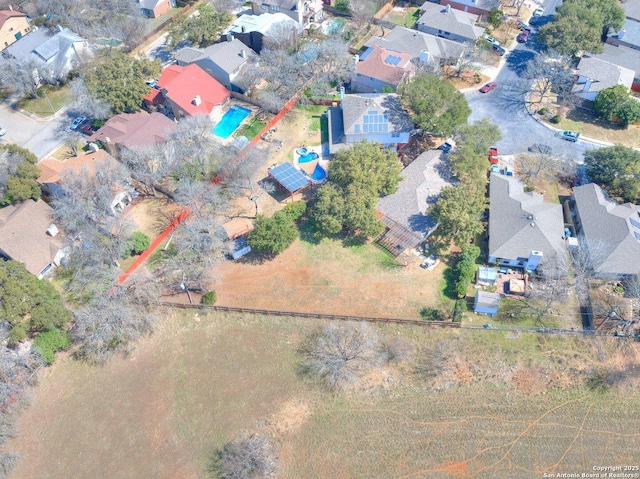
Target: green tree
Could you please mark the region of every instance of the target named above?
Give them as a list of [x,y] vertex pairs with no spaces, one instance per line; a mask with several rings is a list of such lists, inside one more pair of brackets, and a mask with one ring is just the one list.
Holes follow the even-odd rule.
[[128,113],[140,110],[144,96],[150,89],[144,82],[150,78],[157,78],[161,70],[161,65],[159,61],[153,61],[145,57],[135,58],[127,55],[119,50],[110,50],[106,56],[98,63],[94,69],[88,71],[85,75],[85,83],[90,94],[110,105],[112,113],[116,114],[124,112]]
[[248,243],[255,252],[271,255],[276,255],[286,250],[298,237],[298,229],[292,220],[288,217],[286,213],[280,211],[275,213],[272,217],[267,217],[263,215],[258,215],[255,224],[254,229],[250,234],[248,238]]
[[28,273],[23,264],[15,261],[0,261],[0,317],[11,325],[10,337],[11,341],[19,341],[36,332],[63,327],[71,318],[71,312],[65,308],[60,296],[51,283]]
[[504,16],[504,12],[498,8],[494,7],[490,10],[488,21],[495,28],[499,28],[503,20]]
[[147,250],[151,245],[151,240],[149,236],[139,231],[135,231],[131,236],[128,241],[132,253],[138,255]]
[[[8,145],[0,145],[0,153],[5,159],[0,161],[0,206],[6,203],[10,203],[16,201],[23,201],[30,198],[36,200],[40,197],[41,191],[37,180],[40,174],[38,167],[36,166],[37,158],[33,153],[26,149],[10,144]],[[7,178],[3,185],[2,178]]]
[[636,203],[640,197],[640,153],[632,148],[620,145],[591,150],[585,152],[585,160],[588,175],[594,182],[608,190],[612,196],[620,198],[624,201]]
[[291,221],[297,221],[305,214],[307,207],[306,201],[296,201],[286,204],[282,211]]
[[456,148],[451,155],[452,168],[459,179],[464,182],[475,181],[485,182],[488,165],[488,151],[491,146],[501,139],[501,130],[486,118],[470,124],[465,125],[460,128],[456,138]]
[[471,111],[463,94],[456,89],[451,82],[439,76],[432,74],[424,73],[416,76],[408,82],[399,86],[398,90],[404,107],[408,109],[414,122],[426,132],[430,132],[442,136],[448,136],[452,134],[460,127],[466,123],[470,115]]
[[216,291],[215,290],[211,290],[207,292],[201,297],[201,304],[208,305],[212,305],[216,303],[217,299]]
[[465,298],[469,285],[475,277],[476,271],[476,260],[480,254],[480,250],[477,246],[466,243],[463,247],[454,269],[457,278],[456,285],[456,293],[459,298]]
[[576,55],[582,51],[593,53],[601,53],[603,49],[602,39],[609,28],[619,30],[623,26],[625,19],[625,13],[615,0],[565,0],[557,9],[553,21],[541,27],[539,33],[540,40],[550,48],[563,54]]
[[209,4],[205,3],[197,6],[197,14],[193,15],[184,16],[173,23],[168,32],[168,45],[172,48],[176,48],[182,43],[186,43],[199,48],[205,48],[217,42],[220,37],[221,32],[230,24],[233,19],[232,13],[225,11],[219,11]]
[[326,184],[319,189],[314,202],[310,210],[310,218],[320,234],[327,236],[335,235],[341,232],[344,224],[345,206],[345,199],[342,191],[339,186],[331,184]]
[[437,236],[447,242],[452,240],[459,245],[466,245],[478,234],[484,230],[484,225],[482,221],[482,214],[486,208],[486,200],[484,194],[484,184],[475,183],[460,183],[455,186],[448,186],[442,189],[439,199],[431,209],[431,214],[438,223]]
[[640,118],[640,103],[629,95],[628,90],[622,85],[614,85],[616,86],[604,89],[599,93],[594,102],[594,110],[605,118],[610,121],[620,121],[626,126],[639,120]]
[[55,354],[57,351],[66,350],[71,346],[71,338],[69,332],[63,332],[56,328],[53,329],[45,330],[39,334],[34,341],[34,345],[36,349],[43,357],[48,364],[52,364],[55,360]]

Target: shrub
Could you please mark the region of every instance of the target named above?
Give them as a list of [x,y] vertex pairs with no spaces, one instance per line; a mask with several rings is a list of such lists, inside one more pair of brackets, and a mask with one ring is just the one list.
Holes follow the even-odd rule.
[[201,304],[206,305],[211,305],[215,304],[217,300],[217,296],[215,290],[210,290],[203,295],[201,299]]
[[138,255],[150,248],[151,240],[149,236],[141,232],[135,231],[129,239],[130,250],[134,254]]
[[307,206],[306,202],[302,201],[296,201],[289,203],[283,208],[283,212],[289,220],[294,221],[294,222],[298,220],[305,214]]
[[500,26],[504,17],[504,12],[496,7],[492,7],[490,11],[488,19],[488,22],[495,28],[501,27]]
[[395,91],[393,87],[389,85],[385,85],[381,90],[381,93],[394,93]]
[[475,72],[474,75],[474,82],[476,83],[480,83],[482,80],[481,74],[479,72]]
[[66,350],[71,346],[71,338],[68,332],[62,332],[58,329],[53,329],[44,331],[38,335],[34,342],[34,347],[43,357],[48,364],[52,364],[55,360],[55,351]]
[[435,308],[423,307],[419,313],[422,320],[429,321],[443,321],[446,319],[446,315],[441,311]]
[[545,115],[547,114],[549,110],[547,108],[543,108],[539,110],[538,109],[538,114],[541,115]]
[[467,312],[468,308],[467,307],[467,303],[465,299],[457,299],[455,302],[454,311],[454,315],[453,320],[458,322],[462,319],[461,317],[464,312]]
[[556,115],[550,119],[550,122],[554,124],[556,124],[560,123],[562,119],[560,115]]

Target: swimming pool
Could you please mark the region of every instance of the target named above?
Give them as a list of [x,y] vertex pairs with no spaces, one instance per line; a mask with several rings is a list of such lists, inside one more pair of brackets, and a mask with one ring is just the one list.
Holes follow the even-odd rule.
[[311,151],[312,152],[309,152],[299,156],[298,161],[300,163],[306,163],[317,160],[319,158],[319,154],[315,152]]
[[324,168],[321,167],[320,164],[316,164],[316,166],[311,176],[312,180],[317,181],[321,181],[325,179],[327,175],[327,173]]
[[251,114],[251,110],[234,105],[225,113],[218,124],[213,128],[212,133],[217,136],[224,139],[228,138],[239,126],[245,118]]

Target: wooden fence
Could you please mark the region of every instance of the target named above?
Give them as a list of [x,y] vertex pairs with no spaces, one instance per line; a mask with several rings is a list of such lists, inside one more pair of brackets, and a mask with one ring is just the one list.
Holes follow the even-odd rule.
[[188,304],[169,302],[161,302],[157,304],[164,306],[179,309],[189,309],[210,310],[220,312],[234,312],[246,314],[255,314],[271,316],[334,320],[343,321],[361,321],[377,323],[389,323],[409,325],[432,326],[446,328],[459,328],[461,324],[448,321],[432,321],[390,318],[344,315],[339,315],[324,313],[312,313],[289,311],[224,306],[214,305]]

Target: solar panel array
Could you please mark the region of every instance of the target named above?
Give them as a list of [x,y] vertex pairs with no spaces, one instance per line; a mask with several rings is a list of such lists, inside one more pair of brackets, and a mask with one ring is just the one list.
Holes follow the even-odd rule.
[[308,185],[311,181],[305,174],[295,168],[291,163],[286,162],[275,167],[270,170],[270,175],[279,183],[291,193],[295,192]]
[[384,61],[389,64],[395,66],[397,66],[402,59],[401,57],[391,54],[389,54]]
[[[384,114],[380,114],[375,110],[371,110],[363,116],[363,120],[362,129],[364,133],[389,133],[388,115]],[[356,123],[355,127],[356,133],[360,133],[360,125]]]

